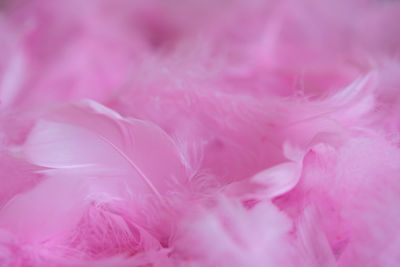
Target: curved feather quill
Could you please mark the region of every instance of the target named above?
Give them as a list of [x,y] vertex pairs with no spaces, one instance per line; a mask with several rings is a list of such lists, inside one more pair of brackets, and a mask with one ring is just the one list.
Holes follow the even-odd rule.
[[155,125],[147,122],[135,119],[125,119],[115,112],[93,101],[85,100],[78,104],[66,106],[48,116],[34,127],[24,147],[25,154],[32,163],[45,167],[75,171],[93,175],[113,177],[121,177],[125,179],[130,190],[138,192],[150,192],[162,201],[165,194],[184,179],[184,168],[174,144],[168,135]]

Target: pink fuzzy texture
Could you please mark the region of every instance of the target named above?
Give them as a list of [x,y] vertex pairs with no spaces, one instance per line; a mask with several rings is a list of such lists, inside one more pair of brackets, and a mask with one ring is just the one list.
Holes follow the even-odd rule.
[[0,2],[0,266],[214,266],[373,267],[400,266],[400,2],[376,0],[4,0]]

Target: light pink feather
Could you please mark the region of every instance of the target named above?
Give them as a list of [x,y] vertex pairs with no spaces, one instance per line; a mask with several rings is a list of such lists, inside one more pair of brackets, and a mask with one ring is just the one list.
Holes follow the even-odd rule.
[[400,201],[400,66],[398,54],[400,47],[400,5],[399,1],[347,0],[247,0],[75,0],[63,1],[41,0],[2,0],[0,4],[0,266],[153,266],[157,267],[182,266],[278,266],[397,267],[400,263],[399,205]]

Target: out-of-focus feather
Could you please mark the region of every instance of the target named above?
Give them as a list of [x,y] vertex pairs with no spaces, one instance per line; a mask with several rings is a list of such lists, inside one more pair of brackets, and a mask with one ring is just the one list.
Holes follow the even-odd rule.
[[35,244],[38,242],[45,242],[50,239],[50,240],[61,231],[66,231],[71,229],[77,223],[86,206],[81,204],[85,202],[85,183],[82,183],[80,177],[71,177],[60,175],[51,179],[46,179],[29,192],[15,196],[2,210],[0,214],[0,226],[9,230],[16,234],[21,234],[26,241]]
[[301,254],[296,254],[295,245],[290,239],[291,221],[268,201],[263,202],[251,209],[247,209],[239,202],[232,199],[222,198],[216,202],[214,207],[208,209],[194,208],[180,224],[177,236],[173,243],[175,248],[174,253],[179,261],[177,262],[178,266],[264,266],[297,266],[302,263]]
[[[0,189],[0,207],[4,206],[11,198],[17,194],[29,191],[33,187],[44,178],[36,172],[40,169],[36,167],[21,159],[15,157],[9,152],[3,151],[2,152],[0,148],[0,177],[3,178]],[[11,177],[10,179],[6,179],[6,177]]]
[[299,180],[301,175],[301,164],[294,162],[287,162],[267,169],[255,175],[247,180],[233,183],[227,186],[226,191],[227,194],[242,198],[244,200],[256,200],[271,199],[286,193],[295,187]]

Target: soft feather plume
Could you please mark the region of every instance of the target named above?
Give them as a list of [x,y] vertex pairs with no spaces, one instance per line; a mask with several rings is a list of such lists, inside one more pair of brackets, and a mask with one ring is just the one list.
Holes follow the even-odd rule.
[[400,3],[396,1],[348,0],[329,1],[307,0],[212,0],[120,0],[56,1],[48,0],[0,0],[0,266],[239,266],[336,266],[341,267],[400,266],[399,204],[400,200],[400,100],[399,95]]
[[[71,192],[68,196],[69,200],[61,200],[62,203],[79,201],[87,205],[74,207],[74,203],[68,204],[68,211],[80,213],[70,217],[77,219],[73,224],[77,228],[69,238],[71,249],[88,253],[92,255],[130,250],[133,254],[139,244],[143,249],[160,246],[171,230],[168,226],[177,212],[177,206],[170,206],[179,198],[185,195],[183,188],[186,176],[184,167],[172,139],[156,126],[148,122],[131,119],[125,119],[110,109],[91,101],[84,101],[76,105],[68,105],[52,112],[49,118],[38,122],[31,132],[23,148],[23,152],[29,160],[37,165],[51,169],[42,171],[48,176],[47,181],[59,180],[61,185],[50,185],[54,188],[68,188],[70,182],[77,179],[76,184],[71,185]],[[32,203],[35,199],[30,200],[30,205],[41,207],[41,203]],[[65,181],[58,177],[68,175]],[[24,222],[30,226],[33,222]],[[66,213],[60,208],[59,212]],[[53,198],[50,194],[47,198]]]

